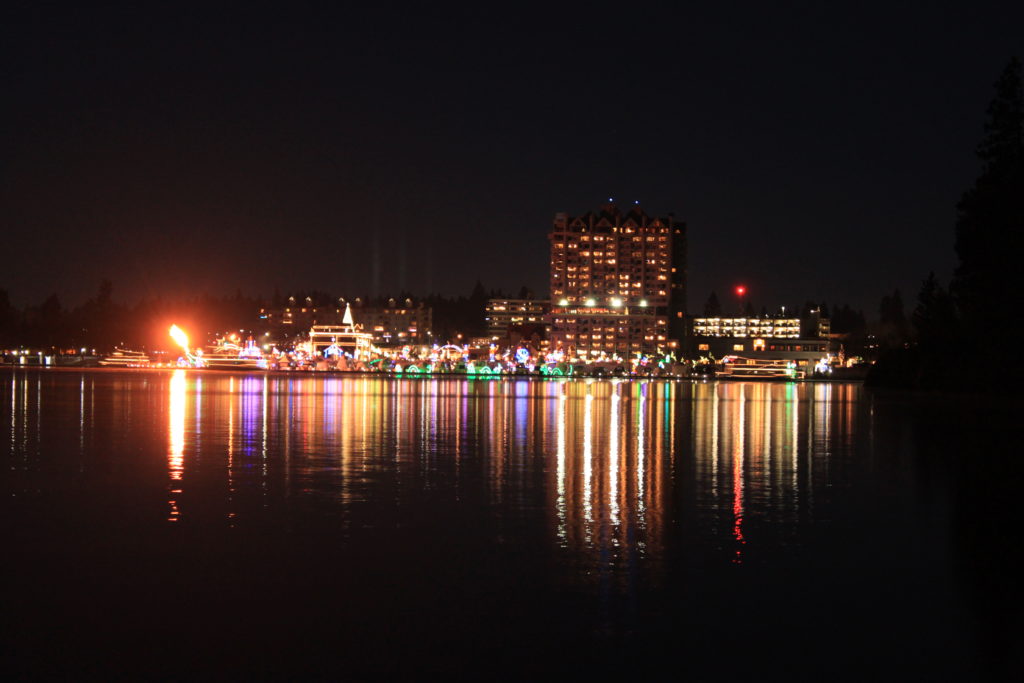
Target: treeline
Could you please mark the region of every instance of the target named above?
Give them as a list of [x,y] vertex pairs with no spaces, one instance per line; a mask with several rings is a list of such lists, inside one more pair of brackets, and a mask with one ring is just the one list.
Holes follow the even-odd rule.
[[932,273],[923,281],[907,328],[905,343],[881,356],[868,379],[876,385],[938,389],[1009,391],[1021,374],[1020,363],[1013,358],[1015,318],[1021,311],[1021,286],[1015,282],[1015,269],[1020,266],[1022,253],[1019,236],[1024,232],[1024,90],[1019,59],[1012,59],[996,84],[996,95],[989,107],[984,137],[977,151],[983,170],[958,203],[954,245],[959,262],[949,285],[945,285]]
[[[192,341],[205,344],[208,335],[232,330],[265,332],[259,313],[262,308],[281,308],[291,305],[299,306],[338,307],[345,301],[357,306],[405,306],[407,299],[414,305],[432,308],[434,338],[443,340],[482,335],[485,330],[484,314],[487,298],[504,295],[500,290],[486,290],[479,281],[468,295],[451,297],[434,294],[423,297],[404,291],[394,295],[372,298],[364,295],[347,299],[319,290],[276,291],[269,297],[246,295],[239,291],[223,296],[205,295],[182,299],[144,298],[132,305],[115,301],[113,282],[105,280],[100,283],[97,293],[84,303],[72,308],[64,307],[56,294],[49,295],[42,302],[19,309],[12,305],[7,291],[0,288],[0,349],[29,348],[61,351],[84,348],[102,353],[119,346],[140,349],[167,348],[167,330],[173,322],[200,337]],[[532,293],[524,287],[519,294],[532,297]]]
[[116,302],[113,297],[113,283],[103,279],[96,294],[81,305],[71,308],[64,307],[56,294],[51,294],[40,303],[20,309],[12,306],[7,291],[0,289],[0,348],[11,349],[19,347],[60,350],[83,348],[105,352],[117,346],[140,348],[166,346],[167,330],[171,322],[176,322],[197,330],[218,330],[252,328],[262,301],[238,292],[231,296],[218,297],[207,295],[184,299],[145,298],[132,305]]

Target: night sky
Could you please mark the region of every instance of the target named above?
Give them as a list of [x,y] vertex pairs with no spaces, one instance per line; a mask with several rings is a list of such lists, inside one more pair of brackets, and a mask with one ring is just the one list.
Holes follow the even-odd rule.
[[1,284],[16,305],[36,304],[53,291],[69,306],[93,296],[102,277],[114,280],[114,298],[132,304],[142,296],[322,289],[339,294],[468,293],[478,278],[490,289],[548,288],[548,232],[555,212],[583,213],[613,198],[657,214],[672,212],[689,226],[690,311],[699,310],[713,288],[723,300],[733,284],[744,281],[757,308],[815,300],[852,303],[874,318],[880,297],[898,286],[909,303],[930,269],[945,279],[952,273],[955,203],[979,171],[974,155],[996,79],[1012,54],[1024,55],[1024,11],[1019,3],[853,3],[845,10],[820,2],[802,6],[767,3],[649,11],[627,2],[614,12],[592,5],[560,11],[511,3],[481,4],[473,11],[436,6],[326,11],[287,4],[263,14],[249,7],[224,10],[73,9],[30,2],[4,10],[0,43],[4,96],[0,174]]

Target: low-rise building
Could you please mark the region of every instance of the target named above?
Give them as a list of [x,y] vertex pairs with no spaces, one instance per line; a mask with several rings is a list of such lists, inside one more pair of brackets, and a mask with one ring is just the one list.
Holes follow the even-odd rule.
[[[727,317],[695,318],[693,322],[693,346],[696,356],[720,360],[728,356],[757,360],[792,361],[809,375],[814,365],[831,351],[830,342],[828,338],[828,319],[819,317],[811,321],[794,318],[769,317],[735,318]],[[810,327],[814,328],[809,335],[805,334]]]
[[421,302],[417,305],[409,299],[405,300],[401,306],[393,298],[384,306],[374,306],[352,307],[353,315],[357,325],[361,324],[363,331],[370,333],[376,343],[385,345],[426,344],[432,342],[432,309]]

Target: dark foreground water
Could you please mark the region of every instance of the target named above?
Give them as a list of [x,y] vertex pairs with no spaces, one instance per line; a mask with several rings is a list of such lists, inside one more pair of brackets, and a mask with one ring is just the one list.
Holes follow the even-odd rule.
[[254,376],[193,372],[0,370],[0,494],[2,498],[4,669],[23,678],[323,678],[412,677],[562,679],[571,676],[709,680],[961,680],[991,677],[1018,658],[1022,623],[1019,563],[1020,403],[1003,400],[879,395],[845,384],[398,380],[368,377]]

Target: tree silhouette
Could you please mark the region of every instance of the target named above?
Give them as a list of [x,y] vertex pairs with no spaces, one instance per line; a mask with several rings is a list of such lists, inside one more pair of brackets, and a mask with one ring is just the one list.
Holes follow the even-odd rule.
[[923,282],[913,316],[917,345],[882,355],[868,377],[869,383],[926,388],[951,388],[1005,392],[1013,390],[1022,371],[1017,363],[998,364],[991,361],[1005,344],[1005,337],[992,332],[1021,309],[1020,287],[1010,282],[1022,257],[1018,236],[1024,229],[1024,89],[1021,82],[1021,62],[1015,58],[1008,63],[995,85],[996,94],[988,108],[983,138],[976,151],[982,166],[980,175],[958,202],[954,247],[959,260],[948,293],[932,274]]
[[912,321],[918,342],[922,347],[939,349],[943,351],[950,350],[949,346],[959,331],[953,300],[932,272],[924,282],[918,295],[918,303],[912,315]]
[[879,313],[879,320],[884,324],[888,324],[896,326],[900,326],[906,323],[905,311],[901,293],[897,288],[891,295],[883,296],[880,304]]
[[112,301],[113,283],[108,279],[103,279],[100,283],[98,292],[96,302],[99,307],[108,307]]
[[716,293],[712,291],[704,306],[704,315],[707,317],[720,317],[722,313],[722,308]]
[[[1020,60],[1013,58],[996,83],[996,95],[989,106],[984,138],[978,147],[977,154],[983,165],[982,171],[972,188],[965,193],[958,205],[955,246],[959,261],[951,287],[952,292],[968,329],[980,330],[995,324],[999,317],[1016,313],[1020,307],[1020,287],[1011,287],[1009,281],[1020,261],[1019,235],[1024,231],[1024,95],[1022,89]],[[995,335],[987,335],[993,344],[997,341]]]
[[0,344],[6,345],[10,342],[15,342],[17,313],[10,302],[8,293],[5,289],[0,289]]
[[879,308],[879,324],[878,335],[880,339],[886,346],[893,347],[905,344],[908,340],[909,333],[903,300],[900,292],[897,288],[889,295],[883,296]]

